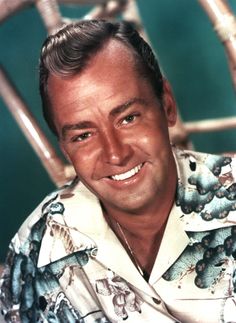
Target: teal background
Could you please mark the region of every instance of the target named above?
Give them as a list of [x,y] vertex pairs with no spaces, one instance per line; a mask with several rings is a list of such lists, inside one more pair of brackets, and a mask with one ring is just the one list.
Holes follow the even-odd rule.
[[[196,0],[139,0],[138,3],[145,27],[154,48],[159,58],[163,70],[171,82],[183,121],[236,115],[235,96],[224,50],[214,32],[206,14]],[[0,262],[5,258],[8,243],[20,225],[47,193],[51,191],[54,187],[43,167],[19,129],[0,97],[0,252]],[[38,74],[37,67],[40,48],[46,34],[44,26],[38,13],[34,7],[29,7],[8,18],[0,27],[0,61],[30,108],[35,117],[54,145],[56,145],[56,141],[49,132],[41,115],[41,105],[38,90]],[[196,150],[217,153],[236,150],[236,131],[225,131],[217,133],[198,134],[191,137]],[[90,7],[61,6],[61,10],[64,16],[75,17],[81,17]],[[229,1],[235,13],[236,11],[236,1]]]

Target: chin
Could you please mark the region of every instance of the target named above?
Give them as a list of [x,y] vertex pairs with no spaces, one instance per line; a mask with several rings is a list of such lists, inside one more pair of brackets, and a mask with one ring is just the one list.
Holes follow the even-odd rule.
[[119,199],[115,204],[114,201],[111,205],[113,209],[114,208],[121,211],[122,212],[137,214],[145,212],[148,208],[152,202],[151,203],[150,199],[144,199],[142,195],[140,198],[140,195],[137,197],[130,195],[128,199],[127,198],[127,197],[123,199]]

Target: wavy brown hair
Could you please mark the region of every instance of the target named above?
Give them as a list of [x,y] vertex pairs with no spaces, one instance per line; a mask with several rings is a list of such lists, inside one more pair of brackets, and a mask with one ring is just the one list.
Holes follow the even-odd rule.
[[135,66],[141,77],[147,78],[153,88],[158,99],[162,104],[163,90],[163,79],[158,62],[151,48],[135,29],[132,24],[124,21],[118,22],[113,22],[101,20],[81,20],[81,21],[67,25],[61,29],[55,34],[48,37],[44,43],[41,51],[39,71],[40,69],[40,92],[42,101],[43,113],[45,119],[52,132],[57,135],[57,131],[54,122],[50,104],[50,93],[48,93],[47,83],[49,75],[52,74],[62,77],[69,77],[81,72],[92,56],[96,54],[100,49],[104,47],[107,42],[112,39],[119,41],[129,48],[133,54]]

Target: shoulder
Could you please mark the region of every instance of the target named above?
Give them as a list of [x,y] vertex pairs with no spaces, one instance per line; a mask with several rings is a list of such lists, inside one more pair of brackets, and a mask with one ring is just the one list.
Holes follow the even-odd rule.
[[[16,322],[20,321],[19,314],[19,309],[20,305],[23,300],[22,296],[26,291],[28,294],[27,298],[32,298],[32,291],[29,287],[33,281],[38,279],[38,273],[37,264],[42,238],[44,234],[48,214],[53,213],[54,210],[59,208],[60,206],[59,200],[63,194],[69,194],[74,188],[75,182],[66,185],[61,188],[56,190],[48,195],[43,200],[24,222],[12,240],[10,244],[5,264],[5,267],[0,282],[0,305],[3,315],[10,318],[15,317]],[[41,285],[40,281],[37,281],[37,284]]]
[[192,151],[187,151],[175,150],[175,155],[178,172],[178,181],[176,199],[176,205],[179,206],[183,215],[183,221],[188,224],[188,228],[196,228],[196,224],[199,230],[215,229],[221,227],[229,226],[236,223],[236,159],[231,157],[220,155],[215,155],[204,153],[200,153]]
[[222,171],[225,172],[230,170],[236,172],[236,157],[232,156],[224,155],[219,155],[200,152],[193,151],[189,150],[182,150],[174,148],[173,151],[176,161],[177,165],[185,166],[185,168],[189,168],[189,172],[193,172],[197,171],[202,173],[208,169],[211,172],[216,176],[220,175]]
[[[57,254],[59,257],[58,261],[52,260],[47,261],[39,266],[39,259],[41,250],[44,259],[47,250],[52,251],[55,242],[63,242],[67,237],[57,235],[53,236],[57,230],[61,233],[60,229],[60,221],[63,221],[66,213],[69,217],[73,213],[74,217],[78,218],[78,205],[81,210],[83,200],[86,205],[90,205],[93,197],[84,186],[75,182],[55,191],[50,194],[44,199],[23,224],[13,239],[11,243],[2,277],[0,281],[0,306],[2,314],[7,321],[13,321],[13,319],[17,322],[24,321],[24,317],[38,317],[45,321],[45,315],[51,316],[51,310],[61,302],[61,298],[64,294],[59,279],[64,269],[74,257],[71,253],[64,260],[63,248]],[[70,313],[67,315],[73,315],[75,322],[79,316],[71,305],[69,299],[64,298],[70,306]],[[81,257],[81,263],[87,261],[87,254],[84,252],[79,254]],[[52,238],[52,243],[50,246],[50,239],[45,239],[45,235]],[[43,248],[43,241],[46,241]],[[67,233],[66,229],[62,233]],[[59,318],[61,313],[57,313]],[[63,247],[62,243],[59,247]],[[81,221],[85,220],[82,217]],[[75,246],[80,246],[80,243]]]
[[236,183],[236,159],[229,156],[209,154],[207,153],[201,153],[193,151],[189,151],[176,149],[174,151],[178,173],[178,178],[180,183],[185,186],[193,185],[194,187],[197,183],[197,188],[200,194],[206,194],[206,185],[207,187],[207,191],[214,191],[220,187],[227,189],[231,186]]
[[53,207],[55,210],[60,207],[60,202],[61,196],[65,195],[68,196],[73,195],[72,193],[76,186],[78,181],[74,179],[74,181],[67,184],[62,187],[55,190],[46,196],[42,201],[33,211],[26,219],[20,227],[18,231],[13,238],[11,242],[9,247],[11,251],[17,253],[21,252],[27,256],[31,248],[32,240],[35,243],[40,243],[45,228],[46,222],[47,217],[50,212],[53,213]]

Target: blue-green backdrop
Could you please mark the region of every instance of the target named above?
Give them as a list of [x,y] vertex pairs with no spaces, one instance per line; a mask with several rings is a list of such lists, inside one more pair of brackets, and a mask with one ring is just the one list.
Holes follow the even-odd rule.
[[[235,115],[236,110],[235,96],[224,50],[216,36],[206,15],[196,0],[137,0],[146,30],[163,68],[172,85],[183,120],[195,120]],[[43,167],[19,129],[0,97],[0,245],[0,262],[5,258],[8,243],[22,222],[42,199],[46,193],[50,192],[54,187]],[[54,145],[56,145],[56,141],[47,129],[41,114],[40,100],[38,92],[38,75],[37,68],[39,51],[42,43],[46,36],[46,32],[39,15],[33,6],[19,12],[5,21],[0,27],[0,62],[5,68],[43,129],[47,134]],[[226,131],[217,133],[199,134],[192,137],[196,150],[212,152],[213,153],[236,150],[236,131]],[[76,18],[82,16],[90,7],[61,6],[62,15]],[[236,4],[233,0],[229,2],[234,12],[236,12]]]

